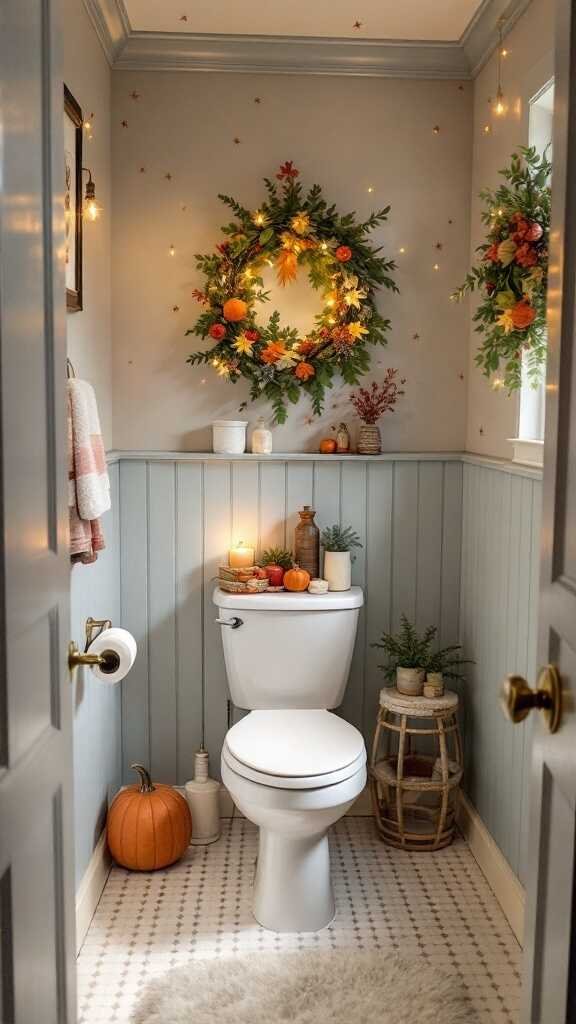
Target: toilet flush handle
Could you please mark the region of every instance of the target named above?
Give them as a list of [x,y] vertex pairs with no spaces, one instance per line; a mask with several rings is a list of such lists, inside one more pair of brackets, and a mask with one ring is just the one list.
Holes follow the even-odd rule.
[[221,625],[228,626],[233,629],[237,629],[243,625],[243,620],[238,617],[233,617],[230,619],[216,618],[215,622]]

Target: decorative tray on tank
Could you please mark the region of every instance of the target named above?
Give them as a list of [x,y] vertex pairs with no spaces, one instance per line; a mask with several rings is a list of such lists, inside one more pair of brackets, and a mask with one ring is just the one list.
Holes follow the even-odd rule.
[[251,567],[233,568],[221,565],[218,571],[218,579],[220,588],[228,593],[257,594],[269,590],[269,581],[266,579],[260,579],[255,574],[258,567]]

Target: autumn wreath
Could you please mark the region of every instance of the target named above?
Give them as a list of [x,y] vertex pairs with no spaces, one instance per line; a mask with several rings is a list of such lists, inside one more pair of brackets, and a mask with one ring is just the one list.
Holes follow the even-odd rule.
[[522,147],[519,153],[512,154],[510,166],[500,172],[505,182],[494,191],[487,189],[479,193],[486,206],[481,219],[488,227],[487,241],[477,247],[482,259],[471,271],[453,297],[459,301],[469,292],[481,289],[482,299],[473,318],[483,339],[476,356],[476,362],[487,377],[501,370],[501,383],[511,391],[521,386],[524,353],[529,380],[535,386],[541,378],[546,355],[546,305],[551,194],[549,183],[552,167],[545,154],[540,156],[535,149]]
[[[220,375],[234,382],[245,377],[250,383],[250,399],[265,397],[272,403],[276,422],[285,422],[288,403],[297,403],[303,389],[310,397],[315,414],[322,412],[326,388],[330,388],[337,372],[348,384],[356,384],[370,366],[368,345],[385,344],[390,322],[376,310],[375,295],[379,286],[398,291],[390,273],[396,268],[393,261],[384,259],[368,240],[369,233],[387,218],[390,207],[380,210],[359,224],[352,213],[341,216],[334,205],[327,205],[319,185],[313,185],[305,195],[298,180],[299,172],[289,160],[281,166],[274,180],[265,179],[266,199],[257,210],[249,210],[227,195],[218,196],[233,212],[236,219],[221,229],[225,237],[213,253],[196,256],[197,268],[206,278],[204,288],[193,295],[204,308],[194,327],[186,333],[213,340],[210,349],[190,354],[187,361],[193,365],[210,363]],[[256,307],[270,298],[261,275],[264,265],[274,266],[281,286],[296,279],[300,266],[306,268],[312,287],[322,293],[323,305],[312,328],[303,339],[291,326],[281,326],[279,312],[273,312],[266,323],[257,322]]]

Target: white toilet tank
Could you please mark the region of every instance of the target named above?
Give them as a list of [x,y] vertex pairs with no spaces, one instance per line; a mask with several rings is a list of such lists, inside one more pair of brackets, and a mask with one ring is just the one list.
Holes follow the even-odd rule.
[[347,682],[353,651],[360,608],[363,604],[363,592],[358,586],[347,591],[322,595],[284,592],[254,595],[229,594],[216,587],[212,600],[218,609],[218,618],[227,622],[242,621],[237,628],[220,623],[230,696],[237,707],[249,710],[300,709],[332,709],[341,704]]

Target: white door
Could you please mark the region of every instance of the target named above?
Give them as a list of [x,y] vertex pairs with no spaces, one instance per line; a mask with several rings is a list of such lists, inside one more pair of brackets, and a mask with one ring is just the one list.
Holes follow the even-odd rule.
[[69,620],[65,366],[65,288],[63,274],[63,90],[58,51],[60,35],[56,0],[2,0],[0,39],[0,179],[2,190],[0,213],[0,418],[0,817],[1,1019],[4,1024],[71,1024],[75,1019],[71,711],[71,697],[66,663]]
[[[539,630],[539,658],[542,666],[550,665],[558,670],[560,695],[556,710],[561,712],[557,731],[548,731],[554,711],[550,695],[541,695],[538,702],[548,706],[536,727],[531,766],[531,811],[525,968],[522,1024],[573,1024],[576,1020],[576,930],[575,926],[576,852],[576,372],[575,317],[576,279],[576,7],[571,0],[558,0],[557,48],[555,74],[555,102],[552,241],[550,259],[549,310],[549,338]],[[540,688],[553,681],[553,673],[540,676]],[[526,692],[519,700],[527,706],[535,697]]]

